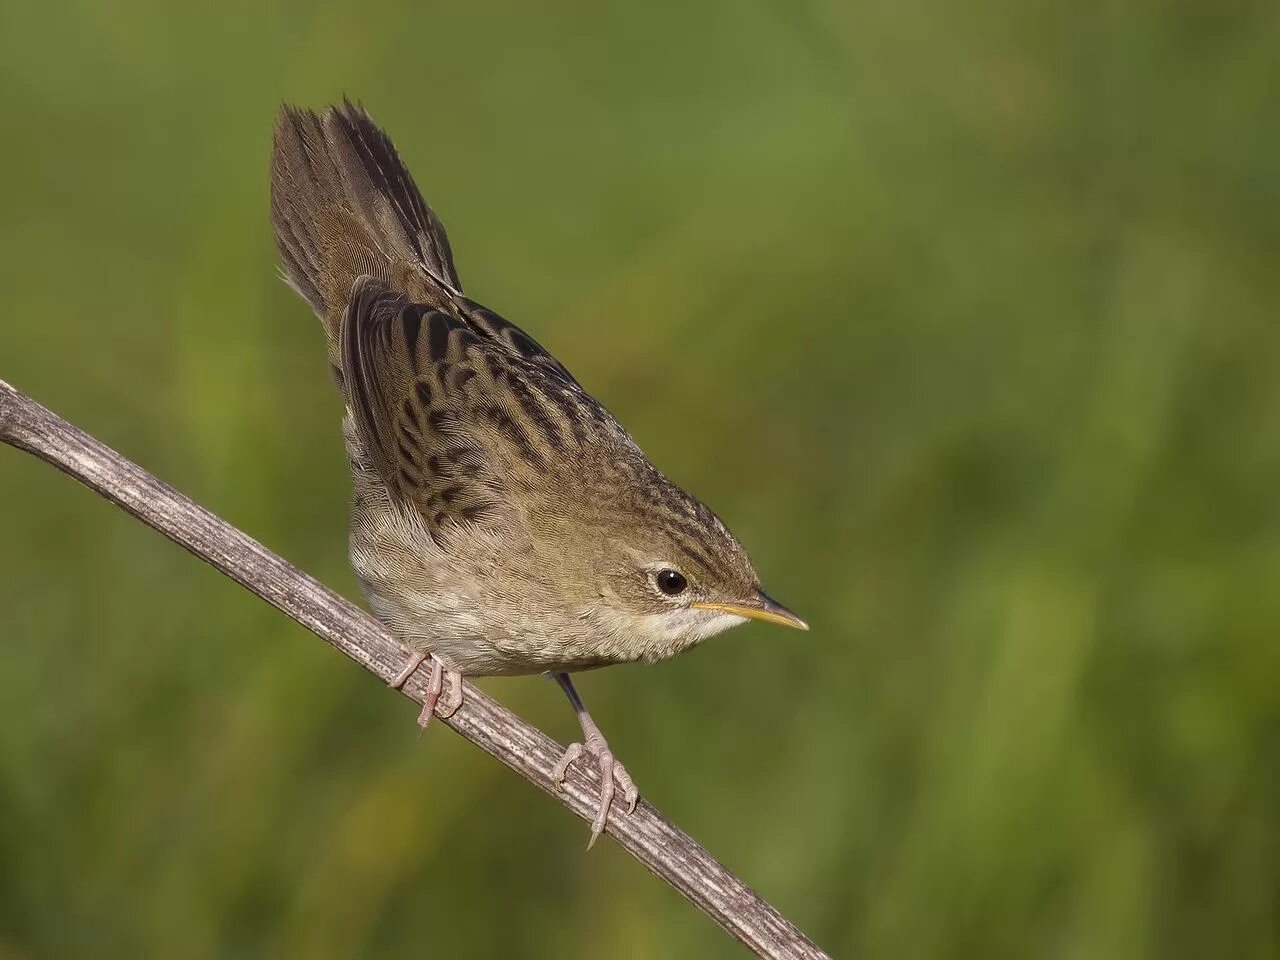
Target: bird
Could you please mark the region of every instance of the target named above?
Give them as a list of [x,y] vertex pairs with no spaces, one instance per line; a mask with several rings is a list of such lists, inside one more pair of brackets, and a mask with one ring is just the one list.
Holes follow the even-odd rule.
[[463,700],[462,677],[550,674],[564,690],[577,716],[583,737],[569,746],[552,771],[559,789],[573,763],[595,761],[601,780],[588,848],[600,835],[619,796],[631,814],[640,794],[578,696],[570,674],[614,664],[663,661],[751,618],[805,630],[806,622],[766,594],[745,549],[713,510],[657,470],[630,435],[555,357],[524,330],[464,294],[444,225],[424,200],[393,144],[361,104],[346,99],[319,112],[284,103],[276,119],[270,168],[271,219],[283,280],[312,307],[324,326],[330,370],[345,403],[342,431],[353,484],[348,555],[370,609],[401,645],[408,660],[390,685],[400,687],[425,663],[430,671],[419,725],[456,712]]

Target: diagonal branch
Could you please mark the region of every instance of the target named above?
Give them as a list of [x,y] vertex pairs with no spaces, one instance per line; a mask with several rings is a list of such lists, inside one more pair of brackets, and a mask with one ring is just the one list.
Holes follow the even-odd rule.
[[[0,379],[0,440],[33,454],[69,474],[284,612],[385,682],[395,675],[405,659],[399,647],[375,620],[262,545]],[[828,956],[776,910],[643,799],[631,815],[614,808],[606,831],[628,852],[761,958],[817,960]],[[598,793],[595,771],[572,770],[562,793],[556,790],[549,775],[562,750],[559,745],[469,684],[461,709],[443,722],[589,821]],[[424,685],[415,677],[403,693],[421,703]]]

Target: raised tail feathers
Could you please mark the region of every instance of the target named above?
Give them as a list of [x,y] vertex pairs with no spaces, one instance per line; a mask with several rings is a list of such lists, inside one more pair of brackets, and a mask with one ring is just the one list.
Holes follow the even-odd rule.
[[423,199],[387,135],[379,129],[361,106],[345,101],[320,113],[284,105],[277,118],[271,167],[271,205],[273,229],[286,281],[308,301],[325,323],[333,357],[337,346],[337,327],[357,278],[367,274],[392,284],[407,265],[417,265],[448,293],[462,293],[444,226]]

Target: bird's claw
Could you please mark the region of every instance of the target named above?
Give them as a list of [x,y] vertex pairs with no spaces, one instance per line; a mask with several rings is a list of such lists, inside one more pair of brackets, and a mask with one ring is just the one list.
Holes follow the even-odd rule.
[[569,745],[552,771],[552,779],[557,789],[563,789],[563,784],[569,769],[585,752],[595,758],[601,779],[597,811],[591,825],[591,836],[586,849],[591,848],[604,830],[610,808],[619,789],[626,804],[628,814],[633,813],[639,798],[639,793],[632,779],[620,762],[616,761],[603,738],[588,738],[586,743],[576,742]]
[[[443,719],[452,716],[462,704],[463,696],[461,672],[445,668],[441,661],[433,656],[431,673],[421,711],[416,723],[425,730],[433,716],[439,716]],[[442,696],[446,678],[449,686],[447,695]]]

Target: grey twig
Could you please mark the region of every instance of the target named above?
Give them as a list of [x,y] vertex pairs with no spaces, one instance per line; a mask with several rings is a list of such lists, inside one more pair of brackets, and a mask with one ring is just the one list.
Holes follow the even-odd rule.
[[[69,474],[284,612],[382,680],[393,678],[406,659],[396,643],[375,620],[262,545],[0,379],[0,440],[33,454]],[[790,922],[649,803],[642,800],[632,814],[614,809],[606,830],[622,847],[760,957],[817,959],[828,956]],[[595,771],[572,770],[563,791],[557,791],[549,775],[563,748],[474,687],[467,685],[464,705],[444,723],[564,804],[577,815],[590,821],[598,791]],[[417,676],[406,685],[405,695],[421,703],[425,687]]]

